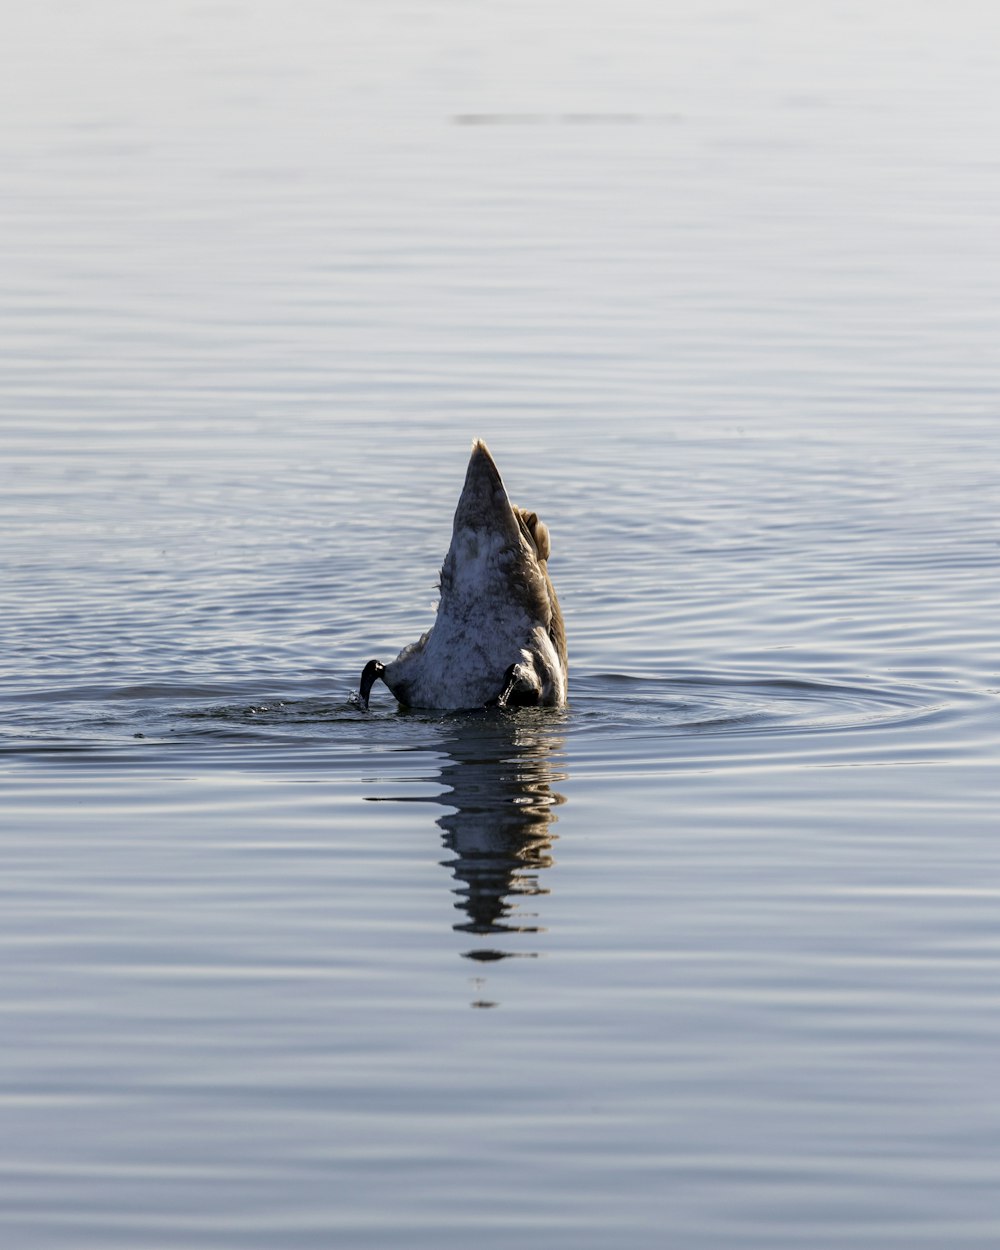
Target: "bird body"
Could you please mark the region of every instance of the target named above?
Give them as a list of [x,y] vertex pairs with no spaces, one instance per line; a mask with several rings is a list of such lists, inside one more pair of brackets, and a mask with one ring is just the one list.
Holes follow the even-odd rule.
[[512,506],[486,443],[476,439],[455,516],[451,543],[441,571],[440,599],[434,624],[419,640],[403,649],[392,663],[369,662],[362,676],[360,699],[366,707],[373,682],[380,677],[402,705],[438,709],[464,709],[492,705],[562,705],[566,699],[568,665],[562,616],[547,568],[550,545],[548,530],[535,513]]

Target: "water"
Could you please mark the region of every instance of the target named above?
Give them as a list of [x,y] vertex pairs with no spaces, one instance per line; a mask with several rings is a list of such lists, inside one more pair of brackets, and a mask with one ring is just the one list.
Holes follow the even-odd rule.
[[[380,5],[63,5],[47,0],[7,15],[0,111],[0,660],[1,1224],[5,1246],[66,1247],[609,1247],[993,1247],[1000,1237],[998,716],[1000,569],[997,18],[976,4],[493,6],[426,1]],[[431,623],[437,574],[473,436],[488,440],[514,497],[548,522],[571,650],[571,705],[561,712],[402,714],[379,686],[368,716],[351,702],[365,661],[389,657]]]

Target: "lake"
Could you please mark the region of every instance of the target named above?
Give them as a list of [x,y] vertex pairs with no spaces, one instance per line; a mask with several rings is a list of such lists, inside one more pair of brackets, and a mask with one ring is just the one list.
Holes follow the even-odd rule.
[[[367,1247],[682,1250],[987,1250],[1000,1242],[1000,651],[1000,247],[1000,21],[981,6],[673,3],[211,3],[38,2],[10,14],[0,60],[0,846],[1,1224],[3,1244],[35,1250]],[[353,698],[366,661],[390,658],[432,624],[438,576],[473,437],[487,440],[513,497],[548,523],[571,660],[565,710],[403,712],[379,685],[366,715]]]

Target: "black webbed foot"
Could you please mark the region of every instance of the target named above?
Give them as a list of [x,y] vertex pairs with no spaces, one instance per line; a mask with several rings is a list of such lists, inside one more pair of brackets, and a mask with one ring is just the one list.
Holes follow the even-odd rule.
[[504,685],[500,693],[485,704],[486,708],[504,708],[508,706],[517,681],[516,674],[516,664],[511,664],[504,674]]
[[359,692],[359,701],[362,708],[367,710],[369,706],[369,700],[371,689],[374,683],[384,672],[384,666],[379,660],[372,660],[367,663],[361,676]]
[[506,671],[504,677],[504,685],[500,693],[485,704],[487,708],[501,708],[537,706],[539,699],[539,690],[528,682],[522,673],[518,673],[518,665],[512,664]]

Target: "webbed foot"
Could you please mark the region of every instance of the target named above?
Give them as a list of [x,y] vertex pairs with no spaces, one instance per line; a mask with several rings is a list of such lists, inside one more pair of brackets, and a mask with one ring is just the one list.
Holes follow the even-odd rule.
[[372,660],[367,663],[361,676],[359,692],[359,701],[362,708],[368,710],[371,689],[375,681],[381,677],[384,672],[384,666],[379,660]]
[[504,686],[500,693],[485,704],[487,708],[507,708],[517,683],[517,665],[512,663],[506,671],[504,678]]

